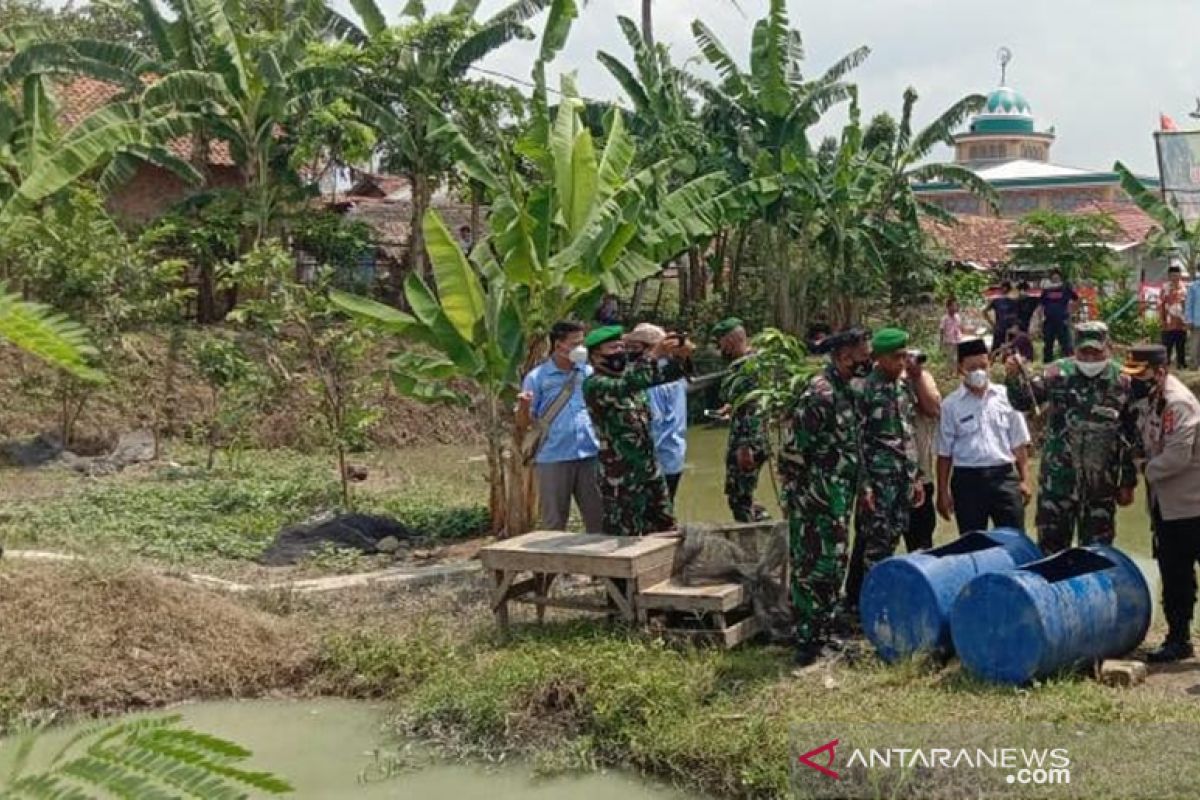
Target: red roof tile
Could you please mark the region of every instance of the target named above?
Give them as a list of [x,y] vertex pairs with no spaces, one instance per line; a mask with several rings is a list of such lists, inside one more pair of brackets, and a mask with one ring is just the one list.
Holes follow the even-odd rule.
[[[59,104],[59,118],[65,127],[71,127],[121,94],[121,86],[87,77],[75,77],[56,86],[54,92]],[[208,163],[212,166],[237,166],[227,142],[210,142]],[[186,160],[191,160],[193,146],[190,138],[182,137],[171,142],[169,147],[173,154]],[[145,80],[152,83],[155,78],[150,75]]]
[[985,266],[1007,263],[1010,255],[1007,245],[1015,228],[1015,221],[1010,219],[970,215],[958,216],[956,225],[948,225],[929,219],[922,219],[922,226],[927,234],[946,252],[948,259],[957,262],[972,262]]
[[1159,229],[1159,225],[1147,214],[1138,207],[1130,203],[1096,202],[1082,210],[1107,213],[1113,218],[1121,229],[1130,244],[1143,242],[1151,232]]

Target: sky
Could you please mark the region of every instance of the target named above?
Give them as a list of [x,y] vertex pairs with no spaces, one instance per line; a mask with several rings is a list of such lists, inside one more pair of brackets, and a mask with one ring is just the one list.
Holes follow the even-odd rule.
[[[1003,45],[1013,52],[1007,82],[1030,100],[1039,131],[1053,125],[1059,137],[1050,154],[1055,163],[1106,171],[1119,159],[1141,174],[1157,173],[1152,134],[1162,112],[1172,116],[1182,129],[1200,125],[1188,116],[1200,94],[1200,48],[1194,40],[1200,28],[1200,4],[1192,0],[800,0],[789,0],[792,26],[802,32],[806,49],[806,74],[815,75],[856,46],[869,45],[873,54],[851,77],[859,86],[864,118],[884,109],[898,115],[904,89],[910,85],[920,93],[915,121],[922,125],[967,93],[986,93],[999,84],[998,49]],[[640,0],[591,0],[581,11],[567,45],[549,72],[576,71],[582,94],[595,99],[618,99],[622,93],[594,55],[602,49],[627,62],[631,60],[616,19],[618,13],[640,20]],[[692,20],[701,17],[741,62],[746,65],[753,22],[765,14],[768,0],[764,0],[654,0],[655,38],[670,46],[677,63],[699,55],[691,33]],[[529,78],[537,43],[515,42],[490,57],[483,66],[524,79]],[[405,0],[377,0],[390,21],[396,21]],[[836,133],[844,118],[832,112],[819,133]],[[479,14],[488,15],[506,4],[501,0],[483,0]],[[425,0],[430,11],[448,9],[452,0]],[[347,0],[335,0],[335,5],[352,16]]]

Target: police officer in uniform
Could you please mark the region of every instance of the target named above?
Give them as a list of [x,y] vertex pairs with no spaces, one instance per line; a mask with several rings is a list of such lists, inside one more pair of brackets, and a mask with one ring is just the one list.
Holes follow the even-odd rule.
[[1147,656],[1151,663],[1175,662],[1193,656],[1190,631],[1197,590],[1195,569],[1200,560],[1200,403],[1182,382],[1169,373],[1168,351],[1163,345],[1142,345],[1132,348],[1124,372],[1133,379],[1133,393],[1142,405],[1139,418],[1145,474],[1154,536],[1153,549],[1160,570],[1164,613],[1169,628],[1165,642]]

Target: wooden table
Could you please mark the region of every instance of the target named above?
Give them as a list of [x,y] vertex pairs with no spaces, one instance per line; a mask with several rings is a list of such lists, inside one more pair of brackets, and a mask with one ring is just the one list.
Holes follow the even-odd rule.
[[[579,598],[550,598],[550,588],[560,575],[584,575],[600,580],[621,617],[632,624],[637,618],[636,600],[638,592],[670,578],[672,564],[679,541],[677,537],[622,537],[549,531],[536,531],[517,537],[497,542],[480,549],[480,555],[484,568],[492,572],[496,584],[491,599],[491,606],[501,628],[508,630],[508,602],[525,602],[537,606],[537,619],[542,622],[546,606],[610,613],[614,606]],[[517,580],[522,573],[528,573],[529,577]]]

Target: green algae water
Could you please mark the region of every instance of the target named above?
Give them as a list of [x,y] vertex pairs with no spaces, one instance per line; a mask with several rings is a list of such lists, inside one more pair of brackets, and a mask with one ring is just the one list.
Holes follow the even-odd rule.
[[[204,702],[167,709],[162,714],[180,714],[186,727],[234,741],[254,753],[242,768],[270,771],[291,783],[297,791],[289,796],[311,800],[417,798],[424,800],[548,800],[567,797],[580,800],[682,800],[686,796],[619,773],[600,773],[571,777],[539,779],[522,763],[494,766],[433,762],[418,750],[397,759],[404,746],[385,732],[386,706],[374,703],[324,699],[304,701],[277,700]],[[42,734],[29,767],[35,772],[80,727],[69,726]],[[0,742],[0,776],[6,776],[12,760],[13,741]]]

